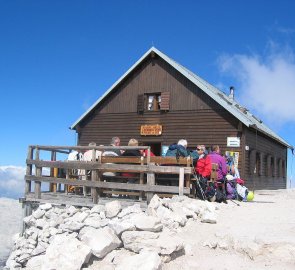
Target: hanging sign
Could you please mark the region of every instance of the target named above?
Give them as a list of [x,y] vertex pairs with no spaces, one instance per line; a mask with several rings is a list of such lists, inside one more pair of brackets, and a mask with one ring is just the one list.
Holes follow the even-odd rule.
[[227,147],[240,147],[240,138],[238,137],[227,137]]
[[158,125],[159,124],[155,125],[142,125],[140,130],[140,134],[145,136],[149,136],[153,135],[154,136],[158,136],[162,134],[162,125]]

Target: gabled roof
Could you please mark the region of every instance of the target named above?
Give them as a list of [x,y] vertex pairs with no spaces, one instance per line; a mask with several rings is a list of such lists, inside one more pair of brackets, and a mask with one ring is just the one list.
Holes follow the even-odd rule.
[[269,128],[259,119],[252,114],[246,109],[239,105],[236,101],[231,99],[225,94],[217,88],[207,82],[163,53],[154,47],[151,47],[140,59],[111,86],[81,117],[69,128],[75,129],[79,122],[83,120],[108,94],[114,90],[116,86],[130,74],[141,62],[153,52],[156,54],[172,66],[183,75],[202,90],[213,99],[245,125],[245,126],[254,128],[270,137],[284,145],[292,149],[294,148]]

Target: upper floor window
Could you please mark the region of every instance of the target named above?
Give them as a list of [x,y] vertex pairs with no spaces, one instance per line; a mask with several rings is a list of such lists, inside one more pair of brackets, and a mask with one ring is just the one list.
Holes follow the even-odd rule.
[[160,110],[161,104],[161,94],[148,94],[147,97],[147,110],[150,111],[156,111]]
[[138,99],[137,108],[138,113],[143,113],[149,111],[169,111],[170,105],[170,92],[162,92],[160,93],[149,93],[138,95]]

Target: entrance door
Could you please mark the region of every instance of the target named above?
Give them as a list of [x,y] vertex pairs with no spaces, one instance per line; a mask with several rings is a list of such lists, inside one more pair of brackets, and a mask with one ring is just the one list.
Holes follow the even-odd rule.
[[150,146],[151,148],[151,152],[155,154],[157,156],[161,156],[161,143],[155,142],[144,142],[144,146]]

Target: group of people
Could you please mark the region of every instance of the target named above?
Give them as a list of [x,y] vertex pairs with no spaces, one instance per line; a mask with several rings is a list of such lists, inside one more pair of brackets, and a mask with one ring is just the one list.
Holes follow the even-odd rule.
[[[226,202],[226,199],[233,199],[237,198],[237,185],[243,187],[244,185],[244,181],[240,179],[239,171],[232,158],[221,154],[220,147],[217,145],[212,145],[209,152],[204,144],[197,145],[196,149],[192,151],[187,148],[188,144],[186,139],[181,139],[176,143],[170,145],[165,155],[169,157],[176,157],[177,160],[180,157],[185,157],[192,156],[193,164],[198,181],[199,186],[196,186],[197,195],[203,199],[212,199],[220,190],[222,198],[219,200]],[[147,150],[129,149],[124,150],[113,148],[113,149],[102,151],[96,150],[95,156],[96,160],[103,156],[127,156],[131,157],[138,156],[147,156]],[[76,152],[77,159],[87,161],[92,161],[93,157],[93,150],[88,150],[83,154]],[[213,163],[217,165],[217,177],[215,180],[215,186],[209,185]],[[110,146],[119,147],[121,142],[119,137],[113,137],[110,142]],[[133,138],[128,141],[128,146],[139,146],[139,141]],[[123,176],[132,178],[133,174],[129,173],[122,173]],[[113,176],[116,174],[108,171],[103,174],[109,176]],[[246,195],[247,189],[245,187],[242,198],[243,200]],[[88,146],[96,146],[96,143],[92,142]],[[151,156],[155,155],[151,152],[149,152]],[[70,155],[74,155],[73,151],[69,156],[70,161]]]
[[[237,167],[232,157],[221,154],[220,146],[216,145],[212,145],[209,152],[204,145],[197,145],[196,150],[190,152],[187,148],[187,140],[182,139],[176,144],[170,145],[167,151],[166,156],[184,157],[191,156],[193,160],[193,163],[198,181],[196,187],[195,185],[197,195],[203,199],[215,200],[226,203],[226,199],[237,199],[244,200],[246,199],[248,190],[244,185],[244,180],[240,179],[240,175]],[[212,163],[217,164],[216,172],[217,176],[214,183],[211,182]]]

